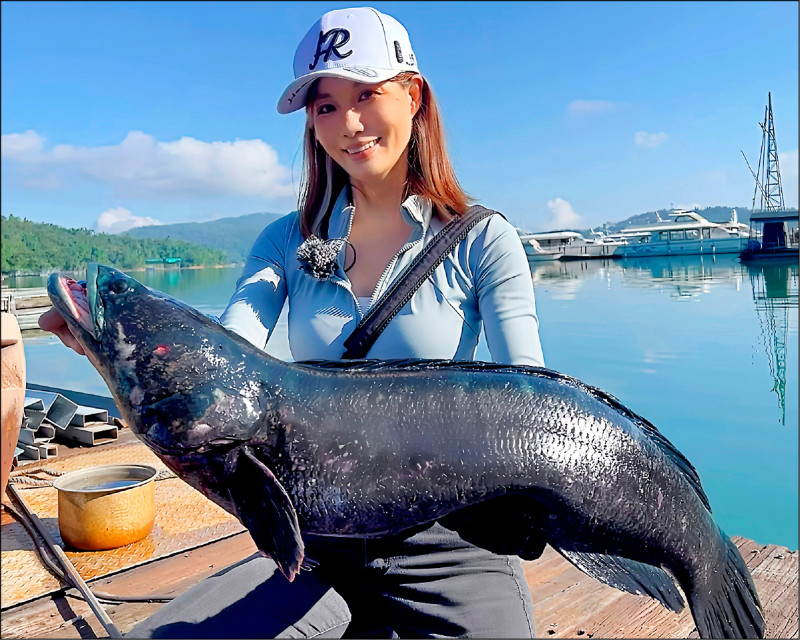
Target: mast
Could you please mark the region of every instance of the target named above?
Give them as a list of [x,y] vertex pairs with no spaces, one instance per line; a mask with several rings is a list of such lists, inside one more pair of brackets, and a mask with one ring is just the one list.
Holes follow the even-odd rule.
[[777,211],[785,209],[780,176],[779,163],[771,100],[771,92],[769,92],[764,122],[759,124],[762,130],[762,141],[755,187],[752,207],[754,211],[757,198],[760,191],[760,209],[766,211]]

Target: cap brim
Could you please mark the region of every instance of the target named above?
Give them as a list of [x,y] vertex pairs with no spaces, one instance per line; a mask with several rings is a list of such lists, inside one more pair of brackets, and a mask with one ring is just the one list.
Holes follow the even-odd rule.
[[403,70],[391,69],[382,69],[359,67],[350,68],[342,67],[319,70],[302,76],[291,83],[284,92],[277,103],[277,111],[281,114],[287,114],[305,107],[308,89],[315,80],[324,77],[336,77],[364,83],[372,83],[383,82],[392,78],[399,74]]

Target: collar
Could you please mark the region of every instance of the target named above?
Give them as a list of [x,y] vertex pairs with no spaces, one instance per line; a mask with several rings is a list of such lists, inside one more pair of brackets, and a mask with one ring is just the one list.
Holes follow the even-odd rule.
[[[428,199],[417,195],[410,195],[401,205],[401,213],[405,221],[414,231],[408,241],[412,242],[422,237],[430,226],[433,210],[432,202]],[[356,208],[351,203],[351,187],[346,186],[338,196],[332,210],[328,230],[328,238],[348,238]]]

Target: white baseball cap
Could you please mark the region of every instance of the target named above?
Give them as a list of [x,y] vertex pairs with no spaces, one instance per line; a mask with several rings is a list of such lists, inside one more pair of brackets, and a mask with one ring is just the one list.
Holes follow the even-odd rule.
[[420,73],[407,31],[397,20],[370,7],[359,8],[333,10],[323,15],[309,30],[297,48],[294,59],[294,71],[295,79],[286,89],[277,104],[278,113],[287,114],[302,108],[306,105],[307,91],[313,81],[321,77],[337,77],[362,82],[376,83],[386,81],[404,71]]

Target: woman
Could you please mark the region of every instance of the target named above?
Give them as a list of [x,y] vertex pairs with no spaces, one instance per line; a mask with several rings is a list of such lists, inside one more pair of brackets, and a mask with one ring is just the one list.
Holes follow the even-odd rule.
[[[448,220],[468,210],[468,200],[457,181],[445,151],[441,120],[429,84],[420,74],[407,32],[399,22],[368,7],[327,12],[308,32],[294,55],[295,78],[277,104],[280,114],[306,108],[305,167],[299,210],[267,226],[255,243],[221,323],[262,349],[267,343],[287,298],[290,348],[295,360],[342,358],[344,342],[364,314]],[[257,555],[200,583],[131,631],[131,637],[533,637],[534,629],[532,603],[519,558],[496,555],[462,540],[444,521],[376,541],[304,536],[307,556],[319,565],[288,583],[271,560]],[[397,314],[368,351],[369,359],[414,358],[474,359],[482,326],[494,361],[515,364],[543,365],[530,273],[524,251],[512,226],[497,214],[478,223]]]

